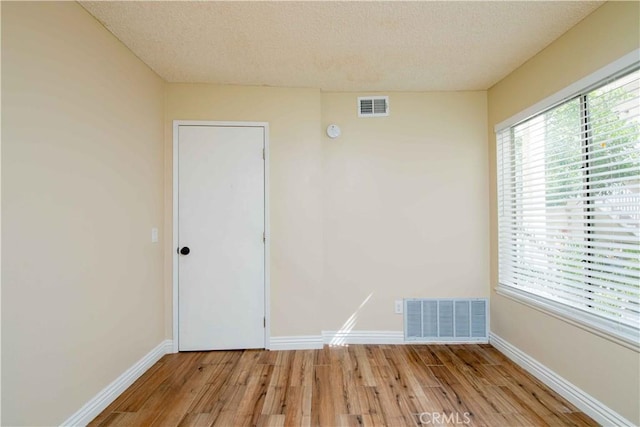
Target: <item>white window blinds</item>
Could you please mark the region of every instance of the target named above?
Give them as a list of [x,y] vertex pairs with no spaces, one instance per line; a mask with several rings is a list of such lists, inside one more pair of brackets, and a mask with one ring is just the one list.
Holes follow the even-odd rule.
[[518,290],[588,314],[607,323],[621,326],[637,339],[640,321],[640,72],[636,70],[610,79],[526,120],[499,131],[497,135],[497,157],[499,244],[499,286]]

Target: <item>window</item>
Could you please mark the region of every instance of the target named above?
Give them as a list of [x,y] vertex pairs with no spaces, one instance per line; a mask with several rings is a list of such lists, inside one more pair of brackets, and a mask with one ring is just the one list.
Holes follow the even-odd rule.
[[634,71],[622,72],[515,124],[499,129],[497,133],[499,280],[498,292],[529,302],[575,322],[580,323],[637,346],[640,321],[640,76],[636,63]]

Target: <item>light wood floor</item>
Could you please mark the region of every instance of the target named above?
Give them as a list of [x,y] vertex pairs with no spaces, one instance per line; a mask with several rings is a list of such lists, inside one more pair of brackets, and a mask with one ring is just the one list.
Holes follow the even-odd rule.
[[347,347],[326,347],[321,350],[289,351],[239,351],[193,352],[166,355],[93,421],[90,426],[143,425],[172,426],[299,426],[359,426],[364,425],[409,426],[432,425],[521,426],[529,425],[592,426],[598,425],[565,400],[509,361],[490,345],[352,345]]

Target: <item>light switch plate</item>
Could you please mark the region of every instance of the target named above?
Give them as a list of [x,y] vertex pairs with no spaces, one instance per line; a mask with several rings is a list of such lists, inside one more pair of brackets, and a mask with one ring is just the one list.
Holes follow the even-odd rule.
[[158,241],[158,228],[153,227],[151,231],[151,242],[153,243],[157,243]]

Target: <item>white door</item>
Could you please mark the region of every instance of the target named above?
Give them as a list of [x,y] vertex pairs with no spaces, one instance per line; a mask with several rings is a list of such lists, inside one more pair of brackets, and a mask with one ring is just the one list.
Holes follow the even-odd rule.
[[265,248],[263,238],[265,230],[264,144],[265,138],[263,127],[180,125],[178,129],[178,252],[178,295],[179,351],[260,348],[265,348]]

